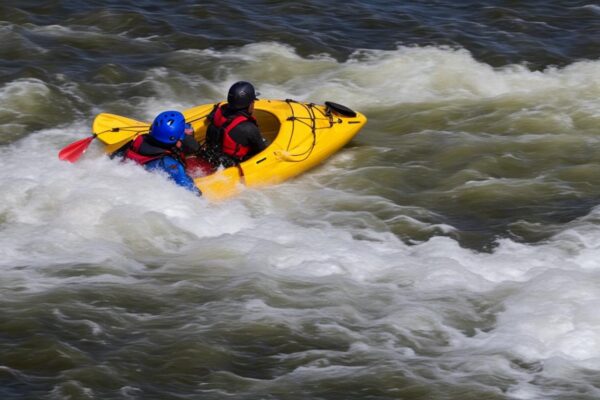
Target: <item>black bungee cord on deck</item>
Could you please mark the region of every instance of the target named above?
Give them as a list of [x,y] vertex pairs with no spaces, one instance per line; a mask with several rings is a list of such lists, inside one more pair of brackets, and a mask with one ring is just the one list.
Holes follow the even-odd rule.
[[[296,160],[285,160],[291,162],[301,162],[306,160],[310,156],[316,145],[316,129],[329,129],[336,123],[342,123],[341,119],[334,121],[331,112],[327,113],[320,109],[315,107],[314,103],[305,104],[305,103],[298,102],[292,99],[285,99],[286,102],[290,108],[292,116],[288,117],[287,121],[292,121],[292,129],[286,150],[289,151],[293,138],[295,126],[293,122],[297,121],[306,125],[310,128],[313,137],[313,141],[309,149],[301,153],[295,154],[290,154],[291,157],[299,157],[304,156],[303,158]],[[296,117],[291,103],[301,104],[307,111],[309,117]],[[316,120],[325,120],[329,122],[329,127],[316,128]],[[319,111],[324,118],[317,117],[315,114],[315,108]],[[310,123],[306,121],[310,119]]]

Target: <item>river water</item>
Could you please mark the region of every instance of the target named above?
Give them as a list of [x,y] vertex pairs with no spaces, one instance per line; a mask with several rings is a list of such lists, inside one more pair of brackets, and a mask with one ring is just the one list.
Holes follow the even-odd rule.
[[[235,0],[207,5],[192,1],[7,1],[0,5],[0,399],[462,399],[599,399],[600,389],[600,7],[592,1],[339,1]],[[216,204],[199,199],[161,177],[102,156],[94,145],[79,163],[59,162],[58,150],[90,134],[92,118],[102,111],[148,120],[163,109],[181,109],[222,100],[230,84],[241,79],[252,81],[265,98],[339,102],[366,114],[370,121],[349,145],[318,168],[294,180]]]

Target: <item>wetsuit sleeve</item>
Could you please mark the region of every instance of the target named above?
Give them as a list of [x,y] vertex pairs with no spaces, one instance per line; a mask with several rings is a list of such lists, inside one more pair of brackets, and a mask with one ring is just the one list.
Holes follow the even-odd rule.
[[254,123],[248,122],[244,122],[236,127],[232,130],[231,134],[236,141],[243,145],[250,147],[251,151],[250,150],[251,154],[256,154],[264,150],[268,146],[265,140],[262,136],[258,127]]
[[195,184],[193,180],[185,171],[184,166],[180,162],[175,159],[171,157],[167,156],[160,159],[161,169],[164,170],[175,183],[199,195],[201,195],[200,191]]
[[187,134],[185,134],[183,139],[182,142],[182,150],[184,154],[188,155],[197,153],[200,148],[199,144],[193,135]]

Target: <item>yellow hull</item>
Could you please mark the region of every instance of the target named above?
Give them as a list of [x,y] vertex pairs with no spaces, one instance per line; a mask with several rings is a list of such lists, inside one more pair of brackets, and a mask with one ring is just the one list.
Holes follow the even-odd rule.
[[[234,167],[220,170],[210,175],[196,178],[195,183],[209,200],[217,200],[233,196],[245,187],[259,187],[279,183],[298,175],[317,165],[339,150],[355,136],[366,122],[366,117],[358,112],[355,116],[347,116],[340,113],[344,111],[322,105],[317,105],[292,101],[272,100],[256,100],[254,114],[263,135],[269,144],[264,151]],[[93,131],[99,133],[98,138],[105,143],[107,152],[112,152],[137,135],[147,133],[148,124],[109,114],[100,114],[94,122]],[[208,124],[206,117],[213,109],[213,103],[194,107],[183,112],[187,122],[192,124],[197,139],[203,142]]]

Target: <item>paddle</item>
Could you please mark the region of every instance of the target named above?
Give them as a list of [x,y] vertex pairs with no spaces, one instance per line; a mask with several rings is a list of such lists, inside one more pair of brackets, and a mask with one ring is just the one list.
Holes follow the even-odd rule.
[[97,136],[96,134],[89,137],[79,140],[68,145],[61,150],[58,155],[60,160],[67,161],[73,163],[77,161],[85,152],[91,143]]
[[107,152],[110,153],[116,150],[139,134],[148,131],[149,124],[125,117],[113,114],[103,113],[97,115],[94,120],[92,129],[95,133],[90,137],[85,138],[72,143],[63,148],[59,153],[59,159],[73,163],[77,161],[85,152],[93,140],[97,137],[106,145]]
[[[114,114],[106,113],[100,113],[95,118],[92,127],[92,132],[98,132],[87,138],[79,140],[64,147],[59,153],[59,159],[73,163],[77,161],[85,152],[96,136],[105,146],[105,152],[111,153],[117,150],[140,134],[148,132],[150,124],[126,117]],[[183,112],[186,119],[190,123],[198,121],[206,117],[214,107],[212,104],[198,106]]]

